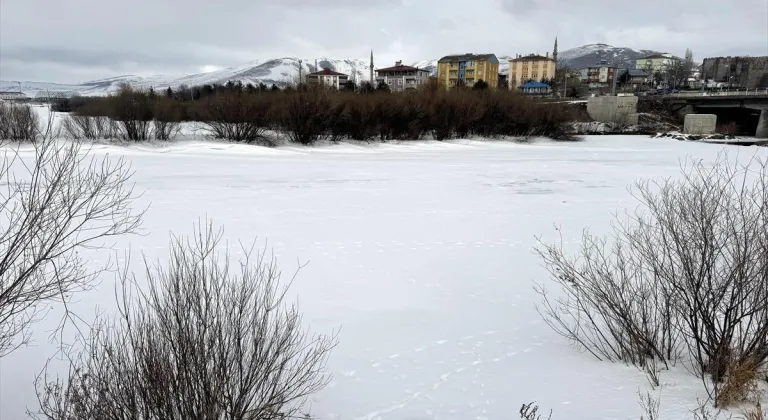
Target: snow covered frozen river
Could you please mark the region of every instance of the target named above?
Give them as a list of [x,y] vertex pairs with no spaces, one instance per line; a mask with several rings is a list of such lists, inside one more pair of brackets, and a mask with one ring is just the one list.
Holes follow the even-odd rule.
[[[600,362],[575,350],[543,323],[535,310],[534,283],[548,280],[533,251],[537,235],[550,242],[556,236],[555,225],[562,225],[564,238],[572,246],[586,226],[599,233],[608,228],[612,212],[636,205],[626,188],[640,177],[675,175],[686,155],[712,160],[724,146],[661,139],[603,136],[576,143],[438,142],[269,149],[216,143],[179,142],[165,148],[96,146],[95,153],[125,156],[133,164],[141,205],[150,204],[142,230],[147,234],[120,239],[120,253],[130,245],[135,258],[139,250],[151,258],[166,258],[169,233],[188,234],[197,220],[206,216],[223,227],[232,246],[257,239],[275,250],[285,274],[291,275],[298,261],[310,263],[300,271],[293,288],[312,330],[327,332],[340,327],[340,341],[327,366],[334,376],[331,385],[312,399],[312,411],[317,419],[514,419],[521,404],[535,400],[557,419],[624,419],[641,417],[637,391],[648,384],[643,373],[632,367]],[[53,352],[43,324],[36,327],[36,344],[0,360],[0,419],[22,418],[26,407],[34,408],[33,378]],[[699,382],[682,369],[662,374],[661,413],[680,419],[703,393]],[[110,311],[114,280],[108,275],[98,289],[79,296],[77,309],[83,317],[90,318],[97,307]],[[727,146],[733,154],[753,155],[756,148]]]

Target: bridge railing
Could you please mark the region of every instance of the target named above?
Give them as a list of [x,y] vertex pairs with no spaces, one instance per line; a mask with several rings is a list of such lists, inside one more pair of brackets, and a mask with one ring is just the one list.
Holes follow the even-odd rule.
[[710,91],[682,92],[670,94],[658,95],[665,98],[677,98],[704,97],[745,96],[768,96],[768,88],[762,88],[758,89],[741,90],[725,91]]

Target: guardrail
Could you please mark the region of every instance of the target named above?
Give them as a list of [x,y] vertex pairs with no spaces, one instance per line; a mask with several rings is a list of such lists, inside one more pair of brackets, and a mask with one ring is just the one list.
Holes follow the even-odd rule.
[[684,92],[668,94],[658,95],[659,97],[668,98],[679,98],[702,97],[747,96],[768,96],[768,89],[762,88],[764,89],[754,89],[734,91],[706,91],[702,92],[698,91],[694,92]]

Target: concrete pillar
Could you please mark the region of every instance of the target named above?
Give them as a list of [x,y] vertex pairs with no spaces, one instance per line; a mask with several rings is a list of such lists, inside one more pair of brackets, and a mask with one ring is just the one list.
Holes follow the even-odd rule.
[[760,114],[760,115],[755,136],[757,138],[763,139],[768,138],[768,109],[763,109]]

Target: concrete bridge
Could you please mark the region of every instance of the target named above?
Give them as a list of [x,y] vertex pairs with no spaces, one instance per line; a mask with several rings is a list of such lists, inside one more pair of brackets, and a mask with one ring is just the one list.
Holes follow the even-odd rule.
[[768,138],[768,89],[755,89],[751,90],[710,92],[685,92],[655,96],[641,97],[641,100],[660,100],[670,105],[673,110],[683,115],[699,113],[714,113],[719,110],[732,109],[740,109],[748,113],[759,113],[755,137],[760,138]]

